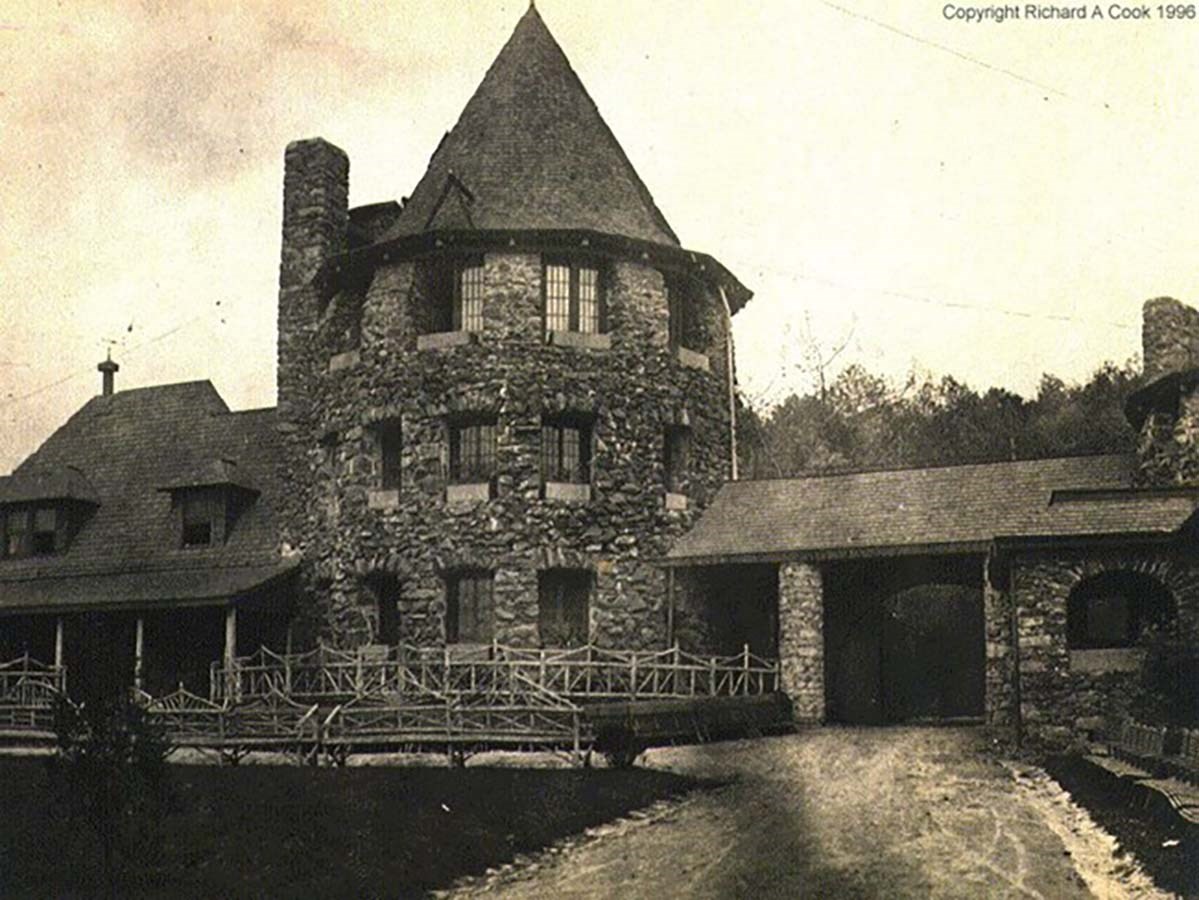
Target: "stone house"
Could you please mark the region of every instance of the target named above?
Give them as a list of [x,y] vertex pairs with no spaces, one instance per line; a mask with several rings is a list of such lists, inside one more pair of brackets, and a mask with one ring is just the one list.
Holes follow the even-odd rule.
[[736,480],[736,401],[730,321],[752,294],[712,257],[683,248],[534,8],[529,9],[404,202],[348,208],[348,157],[323,139],[296,141],[285,150],[276,409],[231,413],[208,382],[113,391],[114,362],[101,363],[105,388],[0,484],[0,662],[23,653],[67,667],[73,688],[128,683],[157,694],[180,683],[201,694],[210,664],[266,645],[278,651],[321,643],[349,649],[399,643],[446,648],[446,658],[484,654],[494,645],[666,649],[776,657],[799,720],[860,722],[981,719],[1061,738],[1126,702],[1146,633],[1166,627],[1194,637],[1199,624],[1193,518],[1199,486],[1199,314],[1170,300],[1151,301],[1145,319],[1146,386],[1128,401],[1128,417],[1141,436],[1138,454],[748,482]]

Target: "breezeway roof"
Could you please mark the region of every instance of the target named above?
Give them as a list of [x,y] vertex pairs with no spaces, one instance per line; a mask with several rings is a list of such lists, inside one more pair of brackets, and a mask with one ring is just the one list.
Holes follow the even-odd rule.
[[1195,512],[1197,492],[1184,490],[1129,490],[1135,461],[1130,455],[1104,455],[784,479],[731,482],[723,486],[696,526],[676,542],[664,561],[668,566],[778,557],[836,555],[847,551],[914,552],[924,549],[980,549],[996,539],[1175,533]]

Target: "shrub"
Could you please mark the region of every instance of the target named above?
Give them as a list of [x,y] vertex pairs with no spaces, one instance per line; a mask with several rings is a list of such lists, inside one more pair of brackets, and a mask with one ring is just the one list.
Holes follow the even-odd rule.
[[141,707],[125,698],[78,707],[60,697],[55,709],[56,755],[49,760],[49,779],[55,807],[75,820],[84,822],[95,834],[103,855],[103,869],[109,895],[114,896],[135,855],[142,870],[155,861],[161,846],[161,821],[167,806],[166,758],[171,748]]
[[1167,725],[1186,727],[1199,727],[1199,648],[1177,636],[1156,633],[1147,640],[1145,657],[1141,668],[1140,687],[1137,703],[1139,717],[1152,719]]

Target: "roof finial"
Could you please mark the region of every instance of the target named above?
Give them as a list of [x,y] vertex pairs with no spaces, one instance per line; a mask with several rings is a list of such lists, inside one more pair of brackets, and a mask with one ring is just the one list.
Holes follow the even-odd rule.
[[112,395],[114,391],[114,375],[120,369],[119,365],[111,360],[111,346],[107,352],[105,361],[99,363],[96,369],[102,373],[102,395],[107,396]]

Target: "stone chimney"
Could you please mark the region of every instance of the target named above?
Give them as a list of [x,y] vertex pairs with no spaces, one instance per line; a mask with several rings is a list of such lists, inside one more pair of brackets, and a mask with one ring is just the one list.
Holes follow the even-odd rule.
[[292,419],[292,405],[302,402],[307,371],[314,362],[308,358],[308,339],[315,326],[319,305],[318,293],[311,282],[324,262],[347,248],[349,160],[342,150],[320,138],[291,142],[285,152],[277,359],[279,415],[282,421]]
[[1142,486],[1199,485],[1199,311],[1172,298],[1155,298],[1144,303],[1142,333],[1144,383],[1129,399],[1126,411],[1133,426],[1138,429],[1138,456],[1137,483]]
[[111,396],[114,392],[115,373],[120,370],[119,364],[111,360],[111,354],[109,353],[104,361],[98,364],[97,370],[102,373],[102,396]]

